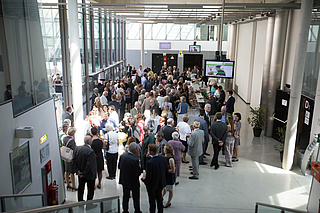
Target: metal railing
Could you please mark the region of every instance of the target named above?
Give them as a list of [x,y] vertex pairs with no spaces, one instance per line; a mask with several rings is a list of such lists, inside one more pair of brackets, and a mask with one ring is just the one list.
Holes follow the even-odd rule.
[[120,212],[120,201],[119,196],[115,196],[111,197],[100,199],[85,201],[70,204],[66,204],[54,206],[49,206],[40,208],[32,209],[21,211],[16,211],[10,213],[13,213],[48,213],[65,212],[69,213],[80,212],[99,212],[106,213],[104,212],[112,213],[116,213]]
[[264,213],[270,212],[271,213],[277,212],[284,213],[307,213],[307,211],[304,211],[292,209],[279,206],[268,204],[256,202],[255,207],[255,213],[263,212]]
[[44,200],[44,195],[43,193],[40,193],[36,194],[18,194],[4,195],[0,195],[0,200],[1,212],[17,211],[42,207],[45,205]]

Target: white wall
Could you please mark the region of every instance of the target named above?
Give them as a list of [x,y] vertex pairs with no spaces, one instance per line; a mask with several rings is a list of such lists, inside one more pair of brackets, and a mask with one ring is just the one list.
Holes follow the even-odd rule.
[[265,54],[266,44],[267,25],[268,21],[266,20],[262,20],[264,21],[258,21],[257,23],[255,49],[253,64],[253,72],[251,93],[250,106],[253,107],[258,107],[260,104],[261,95],[262,83],[263,71]]
[[[14,149],[28,140],[29,140],[30,155],[32,178],[32,183],[23,193],[27,194],[34,193],[43,193],[42,189],[41,168],[51,159],[52,166],[53,180],[56,180],[59,187],[59,204],[65,199],[64,182],[62,174],[61,162],[57,129],[54,102],[52,99],[15,118],[13,117],[12,104],[11,102],[0,106],[0,120],[6,122],[2,122],[0,130],[1,142],[0,156],[2,156],[1,161],[1,171],[0,180],[1,186],[0,195],[13,194],[12,182],[10,164],[10,159],[9,155],[10,151]],[[24,139],[15,138],[15,128],[20,126],[32,126],[34,129],[34,137],[30,139]],[[42,163],[40,163],[40,150],[47,145],[49,143],[50,154],[49,158]],[[44,136],[46,133],[48,137],[47,141],[40,145],[40,137]]]
[[253,35],[253,27],[254,23],[252,21],[251,23],[239,24],[238,27],[237,49],[236,56],[236,64],[235,73],[236,71],[235,79],[235,83],[238,87],[238,94],[242,97],[245,102],[249,103],[250,101],[250,92],[251,88],[250,75],[250,65],[252,62],[251,54],[252,48],[252,41],[256,39],[252,37]]

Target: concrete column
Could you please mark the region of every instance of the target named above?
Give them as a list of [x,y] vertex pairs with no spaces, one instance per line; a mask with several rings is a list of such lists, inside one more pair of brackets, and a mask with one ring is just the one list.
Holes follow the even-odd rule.
[[281,81],[280,89],[283,90],[284,90],[285,82],[285,77],[288,65],[288,51],[290,47],[289,43],[291,34],[291,24],[292,20],[293,10],[289,10],[288,13],[288,22],[287,26],[286,39],[284,55],[282,70]]
[[126,22],[122,23],[124,24],[123,27],[124,31],[123,29],[123,36],[124,42],[123,40],[124,46],[124,54],[123,52],[124,56],[124,66],[125,68],[127,63],[126,62],[126,32],[127,34],[126,29]]
[[143,70],[145,66],[144,67],[145,63],[144,50],[144,23],[142,23],[141,26],[141,63]]
[[294,86],[291,91],[290,96],[290,102],[288,114],[288,119],[284,150],[283,161],[282,166],[284,170],[290,170],[292,166],[294,157],[297,129],[299,113],[300,102],[303,82],[304,70],[306,56],[308,37],[309,30],[311,19],[311,15],[313,4],[313,0],[308,1],[301,1],[300,26],[298,33],[298,39],[297,44],[295,52],[295,57],[293,69],[292,85]]
[[69,31],[70,53],[70,65],[72,84],[72,97],[74,113],[74,125],[77,129],[75,137],[78,145],[83,144],[84,132],[83,118],[82,91],[82,81],[80,73],[81,67],[80,51],[79,38],[78,14],[77,1],[68,0],[68,21]]
[[[69,62],[68,33],[66,5],[59,5],[59,22],[60,28],[61,46],[62,60],[63,72],[62,77],[63,75],[63,91],[64,107],[71,105],[72,101],[72,97],[70,83],[70,71]],[[59,0],[59,3],[65,3],[65,0]]]
[[270,66],[270,72],[268,88],[268,103],[266,111],[267,113],[267,121],[265,131],[265,135],[270,137],[272,136],[273,120],[274,122],[273,116],[275,109],[276,91],[280,88],[283,63],[284,53],[285,47],[286,33],[288,17],[288,11],[282,10],[282,11],[276,11],[274,30],[271,59]]
[[[228,27],[228,42],[227,55],[227,59],[229,59],[233,61],[235,60],[235,53],[236,39],[237,25],[235,24],[230,24]],[[233,79],[228,79],[227,81],[226,79],[225,89],[228,90],[233,89]]]
[[[307,208],[308,212],[317,212],[318,208],[318,203],[320,192],[320,185],[314,178],[311,183],[310,191],[309,195],[309,199]],[[320,117],[320,111],[318,110],[314,110],[311,130],[310,137],[310,144],[313,139],[313,135],[316,134],[320,133],[320,125],[318,124]],[[320,75],[318,75],[318,79],[316,92],[314,109],[319,109],[320,105]],[[320,157],[319,146],[318,147],[318,151],[317,149],[315,150],[311,160],[314,161],[320,161]],[[317,43],[320,39],[319,35],[317,38]],[[317,48],[316,51],[318,51]]]
[[261,98],[261,102],[260,100],[261,106],[262,108],[267,109],[268,101],[268,88],[269,82],[270,66],[272,51],[273,36],[274,32],[274,28],[275,18],[272,16],[268,18],[267,30],[266,41],[265,55],[263,71],[262,85]]

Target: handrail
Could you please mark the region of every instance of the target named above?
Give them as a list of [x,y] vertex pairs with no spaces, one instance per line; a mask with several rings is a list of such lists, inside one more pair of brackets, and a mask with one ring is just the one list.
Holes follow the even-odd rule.
[[89,74],[89,77],[92,77],[104,72],[105,72],[110,69],[117,66],[125,61],[123,60],[119,61],[118,61],[107,67],[102,68],[100,71],[92,73]]
[[0,195],[0,199],[5,198],[16,197],[20,197],[35,196],[42,196],[45,194],[41,193],[37,193],[33,194],[14,194],[4,195]]
[[282,210],[281,212],[290,211],[288,212],[303,213],[307,213],[307,211],[297,210],[284,207],[273,205],[264,203],[256,202],[255,207],[255,213],[258,213],[258,206],[261,205],[259,206],[264,206],[277,209]]
[[[69,204],[65,204],[56,206],[50,206],[33,209],[25,210],[21,211],[13,211],[9,213],[38,213],[51,212],[64,209],[68,209],[71,210],[71,208],[72,208],[89,204],[97,203],[101,202],[102,204],[104,201],[116,199],[118,200],[118,209],[120,212],[120,201],[119,196],[115,196],[111,197],[105,198],[100,199],[84,201]],[[100,205],[103,206],[103,205],[104,204]],[[73,211],[68,211],[71,212]]]

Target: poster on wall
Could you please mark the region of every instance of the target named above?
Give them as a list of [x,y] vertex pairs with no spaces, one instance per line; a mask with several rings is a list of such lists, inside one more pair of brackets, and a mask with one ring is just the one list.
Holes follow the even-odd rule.
[[29,141],[27,141],[21,145],[10,152],[11,171],[12,175],[13,191],[14,194],[19,194],[21,193],[31,184],[32,180],[31,175],[30,154],[29,145]]

